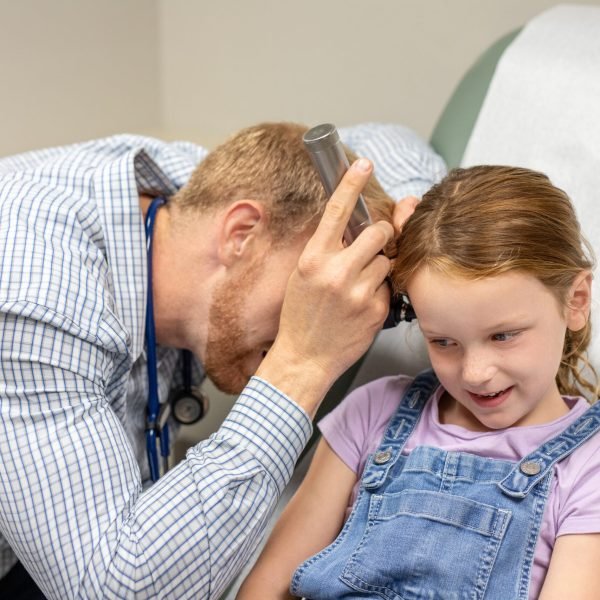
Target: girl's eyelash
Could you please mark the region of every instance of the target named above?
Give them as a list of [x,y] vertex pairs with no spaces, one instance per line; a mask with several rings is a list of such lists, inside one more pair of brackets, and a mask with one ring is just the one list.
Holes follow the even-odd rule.
[[[517,330],[518,331],[510,331],[497,333],[492,335],[492,339],[495,341],[500,341],[500,342],[512,340],[522,332]],[[505,337],[507,339],[497,339],[501,337]]]
[[431,338],[430,343],[442,348],[446,348],[452,345],[452,343],[450,340],[443,338],[435,338],[437,339],[432,339]]
[[[492,341],[500,342],[501,343],[510,341],[522,333],[522,330],[516,330],[510,331],[496,333],[491,335]],[[454,341],[453,343],[452,340],[445,338],[434,338],[429,340],[429,343],[443,349],[448,348],[454,345]]]

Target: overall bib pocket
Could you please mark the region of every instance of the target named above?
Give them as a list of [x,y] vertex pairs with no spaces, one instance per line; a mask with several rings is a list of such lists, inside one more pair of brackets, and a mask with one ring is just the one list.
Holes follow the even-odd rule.
[[[476,600],[483,597],[497,553],[511,518],[511,511],[448,493],[407,489],[398,493],[371,496],[368,521],[361,540],[345,565],[341,577],[346,584],[357,590],[374,593],[391,600]],[[460,578],[453,576],[459,566]]]

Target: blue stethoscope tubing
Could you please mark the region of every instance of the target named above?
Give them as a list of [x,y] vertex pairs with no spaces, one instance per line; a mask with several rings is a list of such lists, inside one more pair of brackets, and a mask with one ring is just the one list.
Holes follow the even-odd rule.
[[166,202],[164,198],[155,198],[151,203],[146,214],[145,225],[147,261],[147,299],[145,327],[148,381],[148,396],[146,430],[146,439],[147,453],[151,479],[155,482],[160,476],[157,446],[157,439],[160,443],[160,452],[163,459],[163,469],[165,473],[168,466],[168,458],[170,453],[169,430],[167,421],[163,424],[159,423],[160,404],[158,392],[157,360],[156,353],[157,348],[153,304],[152,265],[152,250],[154,223],[158,209]]

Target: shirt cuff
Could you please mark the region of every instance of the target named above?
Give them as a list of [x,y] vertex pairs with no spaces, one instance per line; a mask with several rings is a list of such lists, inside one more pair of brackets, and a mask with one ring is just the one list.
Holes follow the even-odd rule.
[[313,428],[308,414],[290,398],[267,382],[259,377],[252,377],[240,395],[221,427],[221,431],[228,430],[228,437],[233,437],[234,441],[242,445],[271,473],[281,494],[290,479],[299,456],[311,437]]

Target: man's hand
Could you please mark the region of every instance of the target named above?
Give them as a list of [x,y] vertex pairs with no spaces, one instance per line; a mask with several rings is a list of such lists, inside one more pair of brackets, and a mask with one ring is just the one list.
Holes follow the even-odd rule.
[[367,159],[359,159],[349,169],[327,205],[320,223],[299,259],[298,265],[289,280],[281,316],[279,332],[273,346],[255,374],[265,379],[290,396],[312,416],[328,389],[338,377],[366,351],[385,320],[389,309],[389,290],[385,280],[390,268],[390,259],[378,253],[393,236],[393,228],[389,223],[379,222],[367,227],[350,246],[344,247],[342,240],[344,231],[359,194],[371,174],[372,166]]

